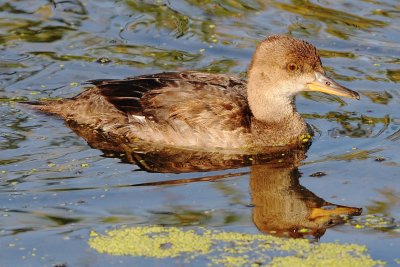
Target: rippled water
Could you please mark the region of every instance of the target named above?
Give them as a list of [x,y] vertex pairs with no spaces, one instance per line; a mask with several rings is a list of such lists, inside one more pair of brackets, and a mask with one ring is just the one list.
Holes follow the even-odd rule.
[[[127,225],[201,226],[250,233],[263,232],[271,234],[273,225],[262,225],[262,218],[292,219],[297,215],[279,213],[279,209],[256,209],[272,203],[291,203],[296,208],[325,205],[324,201],[338,205],[363,209],[362,215],[350,218],[348,222],[328,229],[321,234],[319,242],[349,242],[366,245],[372,258],[386,261],[390,267],[399,259],[400,211],[400,119],[399,115],[400,95],[400,4],[397,0],[317,1],[294,0],[290,1],[232,1],[228,0],[202,1],[115,1],[73,0],[69,1],[13,0],[0,2],[0,217],[0,266],[51,266],[62,263],[72,266],[105,266],[124,264],[176,265],[176,260],[158,261],[134,257],[118,257],[99,253],[88,246],[89,230],[101,231]],[[243,77],[256,44],[268,34],[286,33],[309,41],[318,47],[323,63],[331,76],[346,86],[361,93],[361,101],[346,100],[321,94],[303,94],[297,98],[298,109],[317,133],[300,166],[269,168],[246,161],[244,165],[254,166],[228,169],[227,160],[214,171],[175,174],[161,169],[162,159],[150,155],[152,173],[144,171],[140,159],[135,164],[91,147],[60,120],[34,112],[14,103],[18,100],[69,97],[83,90],[79,83],[96,78],[120,78],[147,73],[190,69],[235,74]],[[367,224],[368,215],[385,223]],[[197,164],[180,157],[179,162]],[[177,158],[170,155],[166,163],[170,163]],[[276,194],[276,187],[285,193]]]

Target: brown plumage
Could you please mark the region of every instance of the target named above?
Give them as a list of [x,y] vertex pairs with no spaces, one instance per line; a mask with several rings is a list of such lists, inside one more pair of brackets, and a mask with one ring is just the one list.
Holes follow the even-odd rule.
[[315,47],[308,43],[288,36],[275,35],[266,39],[258,46],[249,69],[247,82],[232,76],[188,71],[153,74],[118,80],[97,80],[89,81],[94,87],[70,99],[36,103],[35,107],[45,112],[57,115],[67,120],[88,126],[111,136],[124,137],[129,143],[139,140],[166,145],[204,149],[213,149],[217,148],[246,150],[263,147],[296,145],[301,143],[301,137],[309,132],[306,124],[294,107],[294,97],[299,91],[309,90],[326,92],[354,98],[358,98],[358,94],[343,87],[326,77]]

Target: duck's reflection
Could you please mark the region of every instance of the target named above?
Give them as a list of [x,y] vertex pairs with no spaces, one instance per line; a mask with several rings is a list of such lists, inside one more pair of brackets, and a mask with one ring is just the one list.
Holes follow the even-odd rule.
[[[206,171],[250,166],[250,192],[252,197],[253,207],[252,215],[254,224],[262,232],[278,236],[284,236],[297,238],[306,236],[318,238],[324,234],[327,228],[343,223],[343,217],[361,215],[362,208],[350,207],[329,203],[301,185],[299,179],[301,175],[297,168],[305,157],[306,148],[285,150],[281,149],[258,155],[224,154],[217,152],[205,152],[182,150],[165,147],[155,147],[150,144],[133,145],[117,138],[106,137],[94,130],[73,124],[68,124],[74,131],[88,142],[91,147],[102,150],[106,156],[120,157],[124,161],[138,165],[144,170],[151,172],[162,172],[177,173]],[[134,186],[151,186],[180,184],[196,182],[210,181],[237,176],[237,173],[204,177],[135,184]]]
[[279,236],[298,237],[311,236],[318,238],[324,234],[327,228],[343,223],[343,216],[350,216],[361,215],[362,208],[343,206],[329,203],[304,187],[299,183],[300,173],[296,167],[273,167],[266,165],[251,166],[250,187],[254,206],[253,211],[253,221],[259,230],[263,232],[273,234]]

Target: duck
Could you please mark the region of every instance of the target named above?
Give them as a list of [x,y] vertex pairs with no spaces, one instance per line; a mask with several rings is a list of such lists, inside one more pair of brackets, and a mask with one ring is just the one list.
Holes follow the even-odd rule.
[[326,75],[316,48],[308,42],[286,35],[271,35],[257,45],[247,73],[247,79],[241,79],[232,75],[207,73],[195,71],[167,72],[130,77],[123,79],[100,79],[87,81],[92,86],[74,97],[57,100],[47,100],[27,103],[32,107],[48,114],[60,117],[67,122],[85,126],[110,137],[133,143],[141,141],[159,145],[207,150],[220,149],[233,149],[246,150],[258,148],[298,146],[313,133],[295,107],[295,95],[305,91],[315,91],[359,100],[359,94],[341,85]]

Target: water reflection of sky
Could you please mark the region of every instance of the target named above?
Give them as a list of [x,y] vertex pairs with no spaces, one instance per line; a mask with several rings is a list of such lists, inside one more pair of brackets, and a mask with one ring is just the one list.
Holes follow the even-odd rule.
[[[399,135],[400,120],[398,115],[400,70],[399,47],[400,6],[396,0],[376,1],[216,1],[47,1],[29,0],[0,3],[0,117],[0,212],[1,216],[0,243],[8,247],[0,253],[1,263],[5,265],[22,265],[25,256],[33,266],[66,262],[71,265],[82,265],[98,257],[104,266],[115,261],[87,250],[86,240],[89,229],[101,230],[125,224],[141,224],[196,225],[248,232],[258,231],[252,221],[251,171],[248,167],[202,173],[168,174],[142,172],[135,165],[119,163],[121,159],[102,156],[103,152],[91,148],[59,120],[31,112],[14,105],[13,98],[34,99],[72,96],[81,91],[80,83],[93,78],[118,78],[152,72],[190,69],[244,75],[255,46],[259,40],[272,33],[287,33],[307,40],[319,47],[322,60],[330,75],[348,87],[360,91],[361,101],[350,101],[320,94],[304,94],[297,99],[298,108],[318,133],[300,168],[299,183],[310,192],[330,203],[363,208],[364,215],[371,214],[399,221]],[[366,226],[357,230],[355,224],[364,225],[360,220],[327,230],[319,242],[355,242],[367,245],[373,258],[386,260],[390,265],[397,256],[398,228]],[[216,181],[163,186],[132,187],[127,185],[232,174],[239,175]],[[308,177],[319,170],[328,175],[318,177]],[[64,254],[65,249],[78,256],[74,259]],[[31,256],[33,252],[45,258]]]

